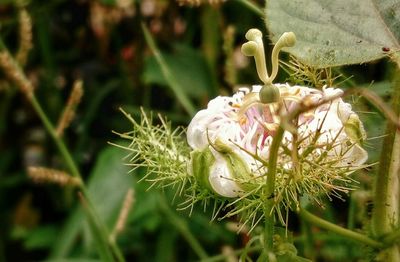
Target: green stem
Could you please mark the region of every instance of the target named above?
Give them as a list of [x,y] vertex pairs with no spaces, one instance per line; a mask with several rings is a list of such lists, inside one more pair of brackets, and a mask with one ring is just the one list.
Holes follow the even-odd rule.
[[370,246],[378,249],[383,247],[383,244],[362,234],[347,229],[327,221],[316,216],[310,213],[304,209],[300,209],[299,211],[299,215],[305,220],[313,224],[322,228],[356,241]]
[[[379,170],[375,181],[374,208],[371,222],[373,233],[376,237],[381,237],[386,234],[390,234],[393,229],[399,227],[400,206],[399,202],[400,194],[400,132],[397,126],[392,121],[388,121],[386,133],[388,134],[383,141]],[[391,58],[393,58],[397,65],[394,74],[392,101],[392,106],[395,113],[399,116],[400,110],[400,56],[396,56]],[[400,246],[398,245],[387,249],[382,256],[384,257],[385,261],[400,261]]]
[[81,181],[79,187],[87,201],[87,205],[86,208],[90,211],[87,213],[89,217],[90,216],[93,222],[96,226],[93,228],[96,233],[103,241],[106,248],[108,245],[116,257],[118,261],[125,261],[119,248],[116,244],[108,241],[108,231],[104,224],[103,224],[98,216],[92,203],[91,203],[87,189],[83,181],[80,173],[70,153],[62,139],[57,135],[54,127],[49,120],[43,110],[39,103],[33,94],[30,98],[31,103],[34,109],[43,123],[45,127],[53,139],[69,170],[72,176],[79,178]]
[[[58,136],[57,135],[54,127],[47,117],[39,103],[34,95],[33,94],[30,98],[30,100],[31,104],[41,120],[43,124],[55,143],[67,166],[72,176],[79,178],[82,183],[82,179],[79,171],[74,161],[65,144],[62,139]],[[80,183],[81,191],[84,184]]]
[[[218,255],[204,259],[201,259],[200,262],[214,262],[223,261],[227,261],[227,255],[223,254],[219,254],[221,255]],[[262,247],[260,246],[258,247],[243,248],[241,249],[235,250],[230,254],[235,255],[239,255],[243,253],[245,250],[248,254],[249,253],[262,250]]]
[[159,196],[159,204],[161,209],[168,219],[175,227],[185,239],[192,248],[195,253],[197,254],[200,259],[206,259],[208,258],[208,254],[206,252],[197,240],[190,231],[185,221],[174,213],[170,208],[165,201],[163,197]]
[[94,241],[98,247],[99,254],[101,259],[107,262],[112,262],[114,261],[112,253],[108,247],[107,249],[107,239],[103,237],[101,237],[101,227],[99,227],[97,221],[94,219],[95,215],[90,207],[90,205],[86,198],[82,195],[84,194],[79,193],[79,195],[83,209],[88,218],[88,222],[89,227],[95,236],[96,235],[100,235],[100,237],[94,237]]
[[263,17],[264,16],[264,12],[263,12],[262,8],[261,8],[252,2],[247,0],[235,0],[251,11],[258,15]]
[[279,127],[273,139],[270,150],[269,154],[268,169],[266,185],[266,195],[265,208],[264,212],[265,216],[264,242],[265,248],[264,256],[267,257],[269,252],[272,252],[273,248],[274,223],[274,217],[272,212],[274,204],[275,180],[277,168],[278,151],[283,137],[284,129],[281,127]]
[[351,230],[353,230],[355,226],[355,220],[357,209],[357,202],[353,193],[352,195],[351,193],[350,198],[349,208],[347,220],[347,228]]
[[48,133],[50,134],[66,164],[72,176],[80,179],[79,189],[80,189],[87,203],[88,219],[93,222],[92,228],[94,235],[98,236],[99,243],[103,244],[102,248],[99,245],[99,252],[104,260],[109,261],[113,261],[112,256],[112,252],[119,260],[117,261],[123,261],[125,260],[118,255],[122,253],[116,245],[110,245],[108,238],[108,234],[107,229],[98,216],[93,205],[91,203],[87,190],[80,173],[71,154],[62,139],[56,134],[56,130],[33,93],[31,84],[24,73],[15,60],[9,53],[9,52],[0,38],[0,52],[2,52],[10,59],[7,62],[6,69],[4,73],[13,81],[15,85],[19,86],[24,93],[31,104],[34,110],[38,115]]
[[391,245],[395,243],[400,241],[400,229],[396,229],[398,230],[392,232],[383,238],[383,242],[389,245]]
[[193,116],[196,111],[195,107],[191,101],[186,94],[183,87],[179,83],[174,75],[171,71],[169,67],[161,53],[158,48],[152,36],[146,26],[142,23],[142,29],[147,43],[161,69],[161,71],[166,81],[176,96],[178,100],[189,115]]
[[[54,127],[49,120],[43,110],[39,103],[33,94],[30,98],[31,103],[34,109],[43,123],[46,129],[53,139],[69,170],[72,176],[79,178],[81,181],[79,188],[82,192],[86,199],[87,203],[86,208],[90,211],[87,213],[89,217],[90,216],[95,226],[92,228],[94,233],[98,235],[99,238],[101,238],[105,248],[107,250],[111,249],[118,261],[125,261],[119,248],[115,243],[109,243],[108,238],[108,231],[105,226],[101,221],[97,214],[93,205],[90,200],[85,184],[84,184],[80,173],[70,153],[62,139],[57,135]],[[104,253],[104,249],[102,252]]]

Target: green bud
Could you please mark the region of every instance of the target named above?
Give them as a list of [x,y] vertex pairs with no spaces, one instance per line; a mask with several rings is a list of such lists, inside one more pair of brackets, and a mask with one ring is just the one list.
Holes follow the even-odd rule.
[[358,116],[358,115],[354,114],[354,113],[349,116],[349,118],[344,125],[344,128],[345,132],[350,139],[350,140],[359,144],[361,144],[366,138],[366,133],[362,124]]
[[[253,181],[252,173],[244,159],[227,145],[217,139],[215,143],[212,147],[217,153],[211,151],[211,147],[208,147],[203,150],[198,150],[191,152],[191,160],[189,168],[191,173],[195,178],[197,182],[201,187],[221,196],[228,197],[235,197],[239,195],[226,194],[226,192],[237,192],[239,188],[244,191],[250,190],[254,188],[254,185],[249,181]],[[229,174],[222,175],[217,172],[220,170],[217,165],[223,165],[228,170]],[[219,179],[228,179],[232,179],[232,182],[227,184],[220,183]],[[224,184],[224,188],[220,187]]]
[[220,139],[216,139],[216,140],[213,145],[213,148],[218,152],[224,154],[228,153],[232,153],[233,150],[227,145],[223,143]]
[[262,87],[259,94],[260,100],[261,103],[266,104],[279,102],[280,98],[280,93],[279,88],[272,84],[267,84]]
[[207,148],[201,151],[200,150],[192,151],[190,154],[191,157],[190,170],[193,175],[199,184],[203,187],[213,192],[214,192],[210,183],[209,180],[210,167],[215,163],[215,158],[210,150],[210,149]]
[[245,190],[249,190],[255,187],[249,183],[243,181],[250,181],[252,177],[248,164],[244,161],[242,157],[233,151],[228,145],[224,144],[221,140],[217,139],[215,142],[214,147],[222,156],[226,162],[229,170],[233,177],[233,178],[243,182],[238,185]]

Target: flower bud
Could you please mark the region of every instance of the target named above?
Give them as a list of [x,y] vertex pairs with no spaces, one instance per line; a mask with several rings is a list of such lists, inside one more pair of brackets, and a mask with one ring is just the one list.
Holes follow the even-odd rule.
[[218,138],[213,145],[203,150],[196,150],[191,153],[190,173],[195,177],[199,185],[223,197],[238,197],[241,193],[254,187],[248,182],[250,179],[251,173],[247,163],[242,157],[242,156],[220,140]]
[[362,123],[357,115],[353,113],[352,115],[351,113],[348,119],[344,124],[344,128],[345,132],[351,141],[360,144],[366,139],[366,133],[362,124]]
[[191,161],[190,159],[189,173],[193,175],[200,186],[204,187],[206,189],[213,191],[209,181],[209,172],[210,166],[212,166],[215,162],[215,158],[209,149],[208,148],[204,150],[196,150],[191,152],[190,155]]

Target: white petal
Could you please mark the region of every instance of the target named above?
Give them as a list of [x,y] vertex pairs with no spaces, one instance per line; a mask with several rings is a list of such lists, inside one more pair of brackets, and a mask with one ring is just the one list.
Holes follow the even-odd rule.
[[187,139],[188,143],[193,149],[197,149],[201,150],[205,148],[208,144],[207,138],[206,135],[206,130],[208,123],[212,121],[212,118],[207,110],[200,110],[195,116],[190,123],[187,130]]
[[225,160],[221,157],[219,153],[212,150],[213,153],[216,158],[215,162],[211,168],[210,171],[209,181],[214,191],[218,194],[222,196],[231,198],[236,197],[243,191],[239,186],[233,179],[233,175],[230,171]]
[[352,110],[352,106],[348,103],[343,102],[340,98],[340,100],[338,104],[338,116],[344,125],[344,123],[346,123],[352,113],[353,115],[354,113]]
[[333,97],[343,94],[343,90],[342,90],[338,88],[328,87],[328,89],[325,85],[323,88],[324,97],[325,96],[327,98]]
[[368,157],[368,155],[367,151],[357,144],[356,144],[352,146],[352,148],[343,156],[346,165],[352,167],[357,167],[363,164],[367,161]]
[[259,93],[262,87],[261,85],[253,85],[252,88],[252,92]]

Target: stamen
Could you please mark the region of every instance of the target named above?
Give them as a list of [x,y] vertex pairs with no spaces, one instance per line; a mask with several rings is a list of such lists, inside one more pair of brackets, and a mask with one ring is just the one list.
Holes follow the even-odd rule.
[[242,126],[246,124],[247,122],[247,118],[244,116],[239,119],[239,124]]

